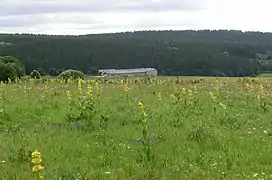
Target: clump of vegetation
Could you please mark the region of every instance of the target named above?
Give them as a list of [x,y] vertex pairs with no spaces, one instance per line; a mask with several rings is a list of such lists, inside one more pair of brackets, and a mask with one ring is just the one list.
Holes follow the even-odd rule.
[[62,69],[50,68],[48,74],[51,76],[58,76],[65,70]]
[[41,73],[40,75],[39,71],[35,70],[33,70],[30,75],[31,78],[36,79],[41,79]]
[[70,69],[63,71],[59,76],[59,78],[67,81],[69,79],[75,80],[78,79],[84,79],[84,73],[80,71],[71,69]]
[[1,144],[0,163],[1,168],[0,175],[1,179],[125,179],[182,179],[201,179],[205,180],[216,179],[271,179],[271,150],[272,125],[271,78],[246,79],[238,81],[238,78],[209,78],[179,77],[179,83],[175,77],[158,77],[150,79],[139,77],[113,78],[108,81],[89,79],[69,81],[50,79],[44,84],[41,80],[26,82],[20,81],[16,84],[0,84],[0,140]]
[[37,70],[41,76],[45,76],[46,74],[45,70],[42,68],[38,68]]
[[10,80],[10,81],[14,81],[16,78],[20,78],[25,75],[25,72],[23,64],[17,59],[15,57],[9,56],[0,56],[0,81],[6,82]]

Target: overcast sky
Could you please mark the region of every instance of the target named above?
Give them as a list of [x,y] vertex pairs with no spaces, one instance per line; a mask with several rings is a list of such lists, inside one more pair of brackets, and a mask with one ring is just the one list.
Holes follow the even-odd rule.
[[271,0],[0,0],[1,5],[0,16],[0,33],[31,33],[54,34],[83,34],[140,30],[155,29],[153,30],[178,29],[182,30],[187,29],[237,29],[245,31],[265,31],[272,32],[272,24],[269,17],[272,17]]

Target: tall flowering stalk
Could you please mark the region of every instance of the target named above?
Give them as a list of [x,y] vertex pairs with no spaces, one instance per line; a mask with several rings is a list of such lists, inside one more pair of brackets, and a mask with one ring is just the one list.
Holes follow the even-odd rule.
[[82,84],[82,80],[80,79],[78,79],[78,88],[79,96],[81,99],[83,95]]
[[182,90],[182,95],[186,96],[185,95],[187,94],[186,90],[187,89],[183,87]]
[[140,123],[146,123],[147,121],[147,115],[144,109],[144,104],[143,103],[139,101],[138,104],[138,108],[140,115]]
[[24,97],[27,98],[27,87],[28,86],[24,85]]
[[187,93],[188,95],[189,104],[191,104],[192,106],[194,98],[193,92],[190,88]]
[[178,97],[178,101],[181,101],[183,99],[184,104],[183,107],[186,108],[187,107],[187,103],[188,93],[185,87],[184,86],[181,90],[181,93],[182,97],[180,96]]
[[100,87],[98,82],[95,82],[95,87],[97,95],[98,100],[100,101],[101,100]]
[[88,84],[87,87],[87,95],[88,99],[91,99],[92,97],[92,88],[90,84]]
[[49,89],[47,85],[45,85],[44,88],[44,92],[47,94],[49,91]]
[[259,101],[266,99],[265,98],[264,87],[261,83],[260,88],[260,90],[258,95],[257,98]]
[[260,86],[260,90],[258,95],[257,98],[259,101],[259,105],[263,110],[265,112],[269,111],[268,110],[268,104],[267,106],[266,98],[264,90],[264,86],[261,84]]
[[44,165],[43,167],[42,162],[41,153],[39,151],[35,150],[35,151],[31,153],[31,160],[32,168],[32,172],[36,180],[37,179],[44,179],[43,175]]
[[95,82],[95,86],[97,93],[100,89],[99,84],[98,82]]
[[72,96],[70,92],[71,91],[67,91],[66,93],[68,101],[69,101],[69,106],[72,102]]
[[[78,127],[88,127],[88,126],[93,124],[93,122],[92,121],[95,113],[95,109],[93,97],[91,84],[88,83],[87,85],[87,89],[86,96],[81,96],[78,101],[72,101],[72,97],[71,96],[70,91],[67,91],[67,97],[69,101],[68,110],[66,113],[66,117],[67,121],[71,122]],[[81,86],[79,86],[79,90],[81,93]]]
[[214,106],[213,108],[215,113],[216,112],[216,108],[218,105],[221,109],[226,110],[227,108],[227,106],[220,101],[219,97],[212,92],[209,93],[210,96],[217,106]]
[[128,94],[129,88],[127,83],[125,83],[123,88],[125,92],[126,103],[128,104],[129,102],[129,92]]
[[154,156],[152,154],[150,142],[148,131],[148,123],[147,125],[148,116],[144,109],[144,104],[142,102],[138,102],[138,107],[140,118],[140,124],[141,124],[143,128],[142,133],[142,142],[144,147],[145,161],[147,163],[146,166],[152,161]]

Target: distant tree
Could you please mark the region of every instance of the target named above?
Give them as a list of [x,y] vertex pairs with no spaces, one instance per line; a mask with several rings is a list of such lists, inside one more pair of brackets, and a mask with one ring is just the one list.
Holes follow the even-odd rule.
[[98,68],[92,67],[94,68],[90,68],[87,73],[88,74],[93,75],[97,75],[98,73]]
[[45,76],[46,74],[45,70],[42,68],[38,68],[37,70],[41,76]]
[[55,68],[50,68],[49,71],[49,75],[52,76],[58,76],[60,74],[58,70]]
[[9,81],[9,80],[13,81],[18,77],[17,74],[16,70],[12,64],[10,63],[5,63],[7,64],[1,63],[0,64],[0,81],[5,82]]
[[10,56],[0,56],[0,81],[6,82],[9,80],[13,81],[17,78],[20,78],[25,75],[24,67],[20,61],[14,57]]
[[30,77],[34,79],[41,79],[41,76],[39,72],[40,71],[34,70],[30,73]]
[[58,75],[59,75],[66,70],[64,69],[58,69],[57,71]]
[[74,79],[72,80],[79,79],[84,79],[84,73],[80,71],[71,69],[69,69],[64,71],[59,75],[60,80],[61,79],[67,80],[70,79]]
[[0,55],[0,62],[5,64],[10,63],[13,65],[16,71],[17,75],[17,77],[21,78],[21,77],[25,75],[25,69],[23,64],[16,58],[12,56],[3,56],[1,57]]
[[[238,76],[242,75],[249,76],[254,73],[257,74],[257,63],[251,63],[249,59],[256,59],[264,61],[270,60],[272,56],[272,33],[246,32],[221,30],[217,31],[203,30],[197,31],[189,30],[187,31],[148,31],[106,34],[96,35],[76,36],[26,35],[14,35],[0,34],[0,38],[5,42],[11,42],[11,46],[5,46],[0,48],[0,55],[9,54],[20,58],[26,67],[27,72],[30,73],[33,69],[37,69],[41,75],[45,74],[37,68],[41,68],[47,71],[46,73],[55,76],[59,75],[64,69],[77,69],[88,74],[96,74],[96,69],[101,68],[131,68],[152,67],[156,68],[161,75],[183,75],[214,76],[213,70],[217,70],[228,76]],[[268,65],[264,65],[267,69],[271,69]],[[56,70],[48,70],[53,66]]]

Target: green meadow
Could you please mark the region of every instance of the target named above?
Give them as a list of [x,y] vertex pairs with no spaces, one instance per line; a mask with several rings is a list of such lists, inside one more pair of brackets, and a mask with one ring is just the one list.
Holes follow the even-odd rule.
[[[178,78],[162,77],[148,79],[142,78],[89,79],[65,82],[55,79],[21,81],[13,84],[0,84],[0,179],[7,180],[28,180],[32,179],[61,180],[174,180],[186,179],[190,180],[247,179],[272,179],[272,117],[271,102],[272,78],[220,78],[182,77]],[[35,163],[31,162],[31,153],[37,150],[41,155],[40,170],[32,171]]]

